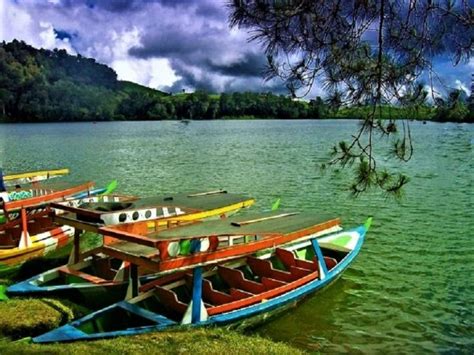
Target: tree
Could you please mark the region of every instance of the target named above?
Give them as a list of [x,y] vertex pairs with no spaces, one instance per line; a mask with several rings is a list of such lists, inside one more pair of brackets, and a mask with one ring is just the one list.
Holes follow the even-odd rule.
[[426,70],[433,79],[433,59],[438,55],[449,53],[456,64],[472,56],[473,34],[472,10],[467,0],[458,1],[414,0],[358,0],[352,1],[330,0],[321,1],[305,0],[283,1],[235,0],[230,3],[230,25],[247,29],[252,33],[250,38],[263,44],[268,60],[267,79],[278,77],[284,80],[292,95],[305,95],[317,80],[323,82],[329,97],[328,102],[332,109],[344,105],[356,105],[363,102],[370,102],[372,109],[363,119],[359,129],[348,142],[340,142],[333,150],[334,156],[330,164],[351,165],[358,161],[352,192],[356,195],[375,185],[388,193],[399,194],[408,180],[406,176],[378,169],[375,154],[374,135],[378,133],[395,139],[393,152],[398,159],[408,162],[413,152],[408,122],[402,121],[403,130],[398,129],[393,119],[381,120],[383,106],[393,103],[403,106],[416,106],[425,95],[416,80]]
[[449,94],[447,100],[438,97],[435,101],[436,107],[435,114],[432,120],[443,122],[449,121],[452,122],[461,122],[468,121],[469,109],[462,98],[462,90],[452,90]]

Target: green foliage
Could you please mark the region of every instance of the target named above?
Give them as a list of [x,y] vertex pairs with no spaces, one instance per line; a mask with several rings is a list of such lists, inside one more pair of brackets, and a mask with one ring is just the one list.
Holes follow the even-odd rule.
[[172,95],[126,81],[117,81],[116,73],[111,69],[88,58],[68,55],[65,50],[38,50],[14,39],[13,43],[0,43],[0,120],[13,122],[24,121],[38,122],[55,121],[84,121],[131,120],[200,119],[240,118],[244,117],[261,118],[283,118],[287,119],[306,118],[321,118],[327,110],[324,102],[319,98],[310,103],[293,101],[289,98],[268,93],[233,93],[218,95],[199,91],[189,94],[180,94]]
[[[138,120],[201,119],[319,119],[331,117],[340,118],[363,118],[372,113],[373,106],[369,103],[350,106],[342,106],[341,95],[337,92],[325,101],[320,96],[308,102],[293,100],[286,96],[269,93],[237,92],[232,93],[212,94],[201,91],[190,93],[169,94],[126,81],[118,81],[116,74],[113,70],[88,58],[68,55],[64,50],[38,50],[14,39],[13,43],[0,43],[0,121],[19,122],[80,121]],[[473,103],[466,104],[459,94],[452,93],[446,102],[441,100],[435,109],[423,104],[417,104],[424,101],[422,86],[403,97],[403,104],[399,106],[381,105],[377,114],[380,126],[384,127],[383,120],[389,120],[384,130],[391,134],[396,127],[391,120],[396,117],[428,120],[434,115],[434,119],[440,121],[468,121],[470,116],[472,121]]]
[[433,117],[433,121],[446,122],[473,122],[473,101],[471,97],[467,102],[463,98],[463,92],[460,90],[452,90],[449,94],[446,100],[441,98],[437,98],[436,102],[436,106],[435,113]]

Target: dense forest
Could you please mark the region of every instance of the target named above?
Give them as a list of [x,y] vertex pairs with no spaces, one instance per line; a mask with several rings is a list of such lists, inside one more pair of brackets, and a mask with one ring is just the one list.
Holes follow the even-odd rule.
[[[326,102],[319,97],[309,101],[296,101],[286,96],[269,93],[238,92],[232,93],[212,94],[201,91],[190,93],[169,94],[133,83],[117,80],[117,75],[112,69],[89,58],[69,55],[65,50],[52,50],[36,49],[20,41],[15,40],[9,43],[0,43],[0,122],[97,121],[124,120],[211,119],[248,118],[307,119],[316,119],[333,117],[358,118],[367,110],[365,106],[340,108]],[[434,107],[424,106],[415,112],[405,112],[396,107],[387,107],[382,114],[387,118],[394,116],[426,120],[431,119],[439,121],[473,121],[473,103],[458,91],[452,91],[446,99],[439,99]]]

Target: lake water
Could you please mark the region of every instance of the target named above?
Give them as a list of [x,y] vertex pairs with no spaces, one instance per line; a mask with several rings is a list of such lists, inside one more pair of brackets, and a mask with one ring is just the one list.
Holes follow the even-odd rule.
[[[215,121],[191,122],[188,126],[177,122],[132,122],[20,125],[0,125],[0,162],[7,173],[45,168],[70,167],[72,174],[66,179],[71,182],[93,180],[102,185],[115,178],[120,182],[119,192],[146,195],[170,192],[222,188],[235,192],[247,192],[258,199],[257,209],[268,209],[277,197],[282,197],[282,208],[325,211],[341,217],[344,225],[348,227],[361,223],[371,214],[375,220],[361,254],[349,270],[330,288],[308,299],[299,306],[255,330],[260,335],[287,342],[309,351],[365,353],[389,352],[394,353],[474,353],[474,252],[473,171],[474,126],[462,124],[411,123],[415,152],[412,160],[400,168],[411,177],[403,201],[395,202],[373,191],[353,200],[347,191],[351,170],[322,174],[318,166],[327,160],[327,154],[333,144],[350,136],[357,128],[357,121]],[[380,165],[397,167],[397,163],[389,159],[381,150],[379,154]]]

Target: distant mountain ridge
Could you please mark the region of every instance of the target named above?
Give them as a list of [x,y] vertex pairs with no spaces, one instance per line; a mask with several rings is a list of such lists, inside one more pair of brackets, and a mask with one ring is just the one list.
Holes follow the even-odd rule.
[[[77,55],[70,55],[64,50],[53,50],[37,49],[21,41],[14,40],[10,43],[0,42],[0,122],[56,122],[79,121],[147,120],[191,119],[195,120],[210,119],[310,119],[333,118],[362,118],[372,111],[371,105],[335,106],[318,97],[308,102],[295,100],[283,95],[276,95],[272,93],[242,92],[215,94],[198,90],[193,93],[170,94],[131,82],[117,80],[117,75],[113,69],[92,59]],[[380,111],[380,119],[390,119],[394,117],[423,120],[466,122],[474,122],[474,100],[465,98],[459,90],[455,90],[445,99],[438,99],[435,107],[424,104],[418,105],[415,109],[386,105]]]
[[15,40],[9,43],[0,43],[0,120],[7,121],[31,121],[36,122],[51,121],[111,120],[123,118],[120,112],[122,102],[132,95],[146,95],[157,98],[166,95],[165,93],[130,82],[117,80],[117,75],[114,70],[105,65],[98,63],[92,58],[70,55],[64,50],[53,50],[37,49],[21,41]]
[[89,58],[78,55],[70,55],[64,50],[53,50],[37,49],[21,41],[15,40],[9,43],[0,43],[0,122],[102,121],[117,120],[205,119],[236,118],[291,118],[322,118],[326,109],[324,102],[320,99],[311,103],[294,101],[285,96],[268,93],[255,93],[249,92],[237,93],[209,94],[199,90],[193,93],[181,93],[172,95],[127,81],[119,81],[114,70]]

